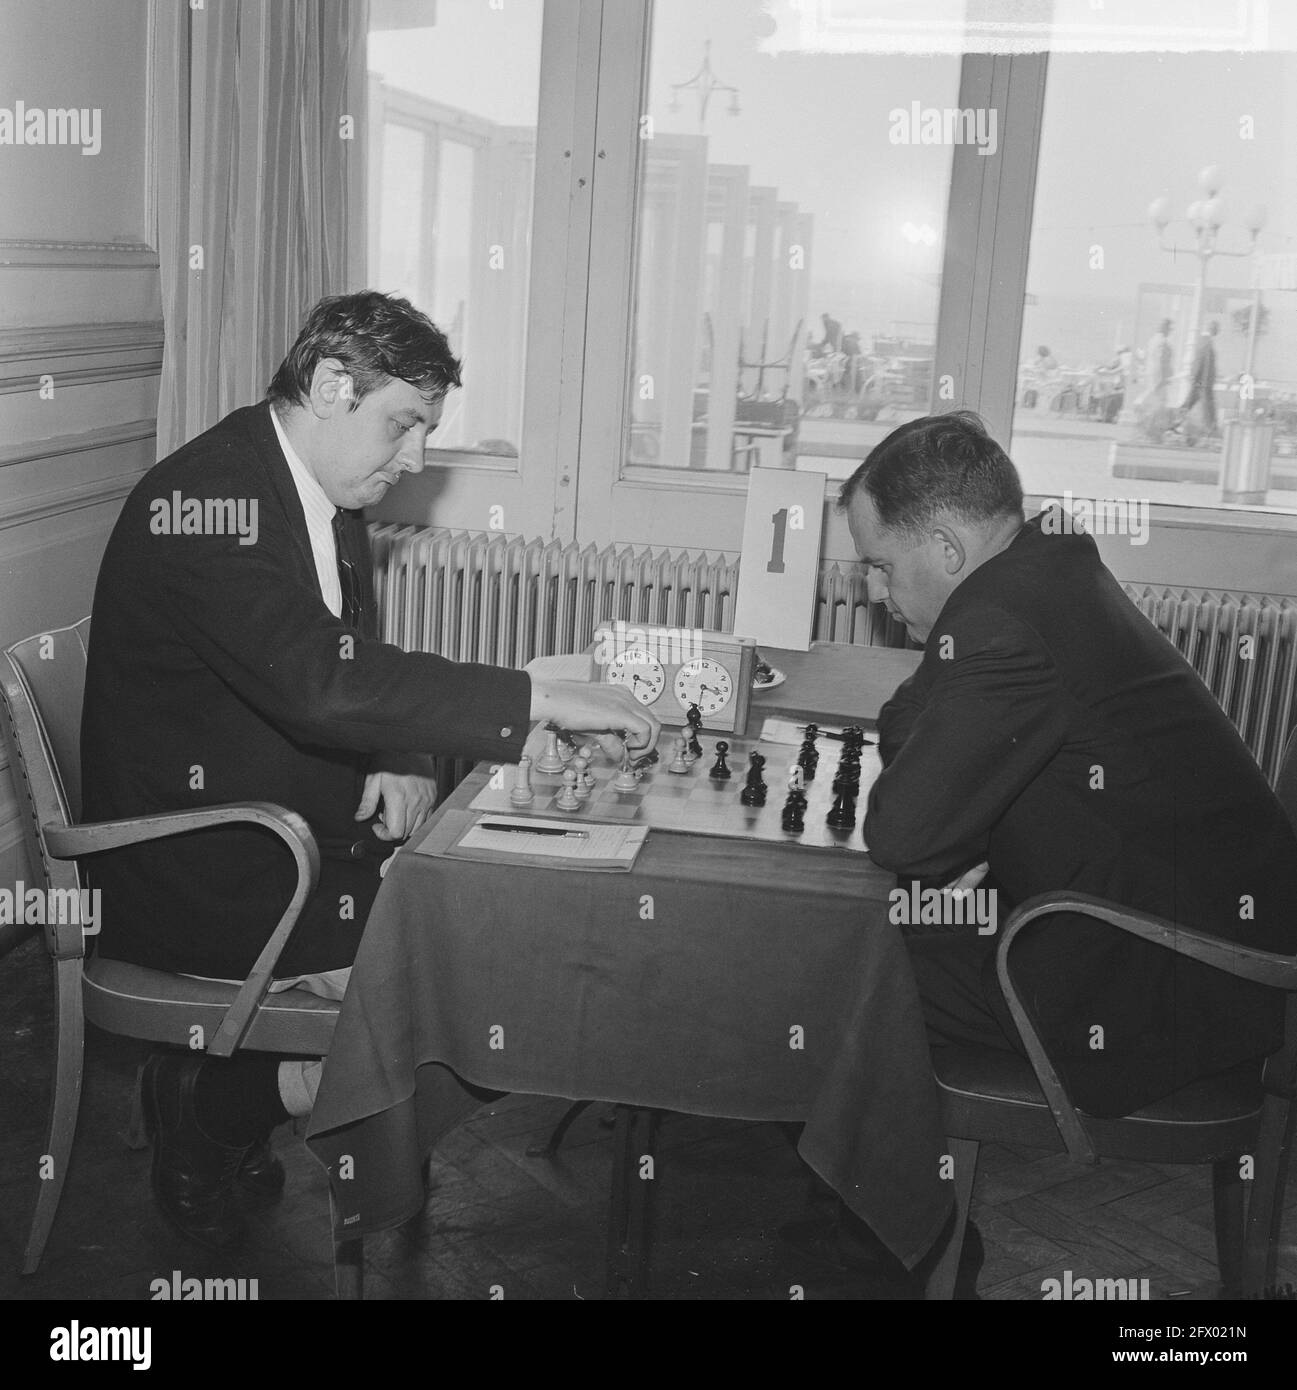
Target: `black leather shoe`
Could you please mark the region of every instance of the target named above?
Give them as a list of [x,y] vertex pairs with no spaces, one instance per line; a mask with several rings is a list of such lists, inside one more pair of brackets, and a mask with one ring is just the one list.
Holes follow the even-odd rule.
[[237,1181],[246,1205],[260,1208],[272,1205],[281,1200],[285,1184],[285,1171],[281,1162],[275,1155],[267,1138],[249,1149],[238,1171]]
[[155,1053],[146,1062],[142,1079],[142,1096],[147,1130],[152,1140],[151,1190],[159,1210],[171,1226],[186,1237],[211,1250],[223,1251],[235,1244],[244,1234],[244,1209],[237,1183],[239,1171],[250,1147],[232,1147],[213,1140],[199,1128],[194,1109],[194,1086],[204,1058]]

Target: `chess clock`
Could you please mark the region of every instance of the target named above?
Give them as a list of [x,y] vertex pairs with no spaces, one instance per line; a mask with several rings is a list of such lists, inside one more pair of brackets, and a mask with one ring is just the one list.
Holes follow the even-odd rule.
[[591,654],[594,662],[592,679],[625,686],[666,725],[682,726],[690,704],[698,705],[706,730],[742,734],[746,725],[756,657],[754,640],[707,630],[619,622],[602,625],[596,632]]

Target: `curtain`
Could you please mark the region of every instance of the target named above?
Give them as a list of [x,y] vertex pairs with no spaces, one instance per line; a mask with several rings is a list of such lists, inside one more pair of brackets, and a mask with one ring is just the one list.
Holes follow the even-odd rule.
[[362,287],[364,280],[364,179],[368,0],[207,0],[196,10],[185,0],[161,0],[154,40],[154,141],[165,345],[158,414],[159,459],[239,407],[258,401],[313,302],[323,295]]

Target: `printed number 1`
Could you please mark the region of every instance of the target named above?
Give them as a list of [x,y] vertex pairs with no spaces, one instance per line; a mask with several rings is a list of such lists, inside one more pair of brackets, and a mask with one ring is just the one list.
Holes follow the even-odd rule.
[[788,508],[784,507],[772,514],[773,536],[771,558],[766,567],[768,573],[781,574],[785,572],[784,551],[788,514]]

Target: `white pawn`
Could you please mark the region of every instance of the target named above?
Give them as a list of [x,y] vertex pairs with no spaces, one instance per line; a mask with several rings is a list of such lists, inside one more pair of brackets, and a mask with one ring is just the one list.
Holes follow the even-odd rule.
[[685,751],[688,741],[682,737],[677,737],[673,744],[673,757],[666,769],[668,773],[681,774],[687,774],[690,770],[690,764],[685,758]]
[[613,789],[619,792],[632,792],[637,790],[641,774],[635,769],[630,766],[628,753],[623,759],[622,766],[613,782]]
[[510,792],[510,802],[516,806],[525,806],[531,804],[534,799],[534,792],[529,778],[533,759],[523,754],[517,766],[514,785]]
[[573,768],[569,767],[563,771],[563,788],[556,798],[555,805],[557,809],[568,811],[580,809],[581,803],[576,794],[575,788],[577,779],[577,773]]
[[591,796],[594,783],[593,775],[588,772],[588,760],[583,756],[579,754],[572,759],[571,768],[576,774],[576,781],[574,793],[579,800],[584,802]]
[[535,767],[537,771],[548,774],[559,773],[563,771],[564,763],[559,753],[557,729],[549,728],[546,732],[546,747],[541,756],[536,760]]

